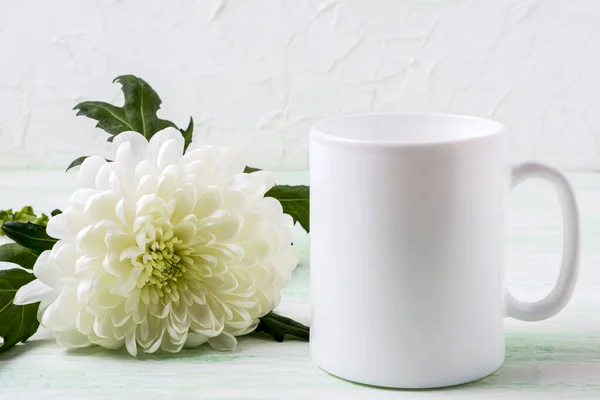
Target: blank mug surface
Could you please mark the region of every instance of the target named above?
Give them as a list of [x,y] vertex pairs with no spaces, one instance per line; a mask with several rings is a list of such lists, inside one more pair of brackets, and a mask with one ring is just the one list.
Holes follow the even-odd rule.
[[[310,154],[311,256],[311,355],[316,364],[334,375],[357,382],[380,386],[407,388],[422,388],[454,385],[478,379],[494,372],[504,361],[504,319],[507,314],[507,296],[515,302],[514,307],[527,306],[506,293],[503,268],[504,260],[505,206],[511,183],[511,166],[506,163],[506,139],[503,126],[497,122],[473,117],[436,114],[383,114],[350,116],[327,120],[316,125],[311,132]],[[564,288],[557,284],[557,299],[546,299],[534,304],[530,319],[544,311],[552,315],[559,311],[570,298],[575,283],[577,260],[577,211],[566,182],[564,207],[572,206],[571,230],[564,233],[574,250],[563,268]]]

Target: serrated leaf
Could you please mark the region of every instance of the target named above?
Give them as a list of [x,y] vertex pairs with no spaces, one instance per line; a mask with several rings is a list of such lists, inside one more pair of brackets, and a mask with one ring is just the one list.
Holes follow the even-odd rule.
[[51,250],[57,240],[49,236],[46,232],[46,226],[30,223],[9,222],[2,224],[2,230],[6,236],[13,240],[17,243],[33,251],[38,254],[46,250]]
[[[67,172],[72,168],[82,165],[85,160],[92,156],[81,156],[73,161],[66,169],[65,172]],[[104,159],[108,162],[112,162],[112,160]]]
[[88,101],[77,104],[74,109],[78,111],[76,115],[82,115],[98,121],[97,126],[113,136],[125,131],[134,131],[143,134],[148,140],[157,132],[168,127],[178,128],[173,122],[158,118],[157,114],[162,101],[154,89],[144,80],[132,75],[118,76],[113,82],[121,83],[125,101],[121,108],[105,102],[95,101]]
[[261,171],[260,169],[247,166],[246,166],[243,172],[246,173],[251,173],[259,171]]
[[193,137],[194,123],[193,119],[194,118],[190,117],[190,121],[187,128],[185,130],[181,129],[179,129],[184,139],[184,151],[187,149],[191,142]]
[[27,248],[16,243],[9,243],[0,246],[0,261],[14,263],[26,269],[32,269],[39,255],[34,252],[34,251]]
[[255,331],[265,333],[271,336],[276,342],[282,342],[286,336],[290,336],[305,340],[309,340],[310,328],[292,319],[271,312],[259,319],[259,323]]
[[283,208],[284,213],[288,214],[293,217],[294,222],[298,222],[309,233],[309,187],[305,185],[290,186],[288,185],[276,185],[265,194],[265,197],[272,197],[280,201]]
[[22,306],[17,306],[13,304],[14,298],[16,293],[19,288],[35,279],[34,275],[23,270],[19,269],[8,269],[6,270],[0,270],[0,337],[2,337],[4,342],[0,347],[0,351],[5,351],[12,347],[18,343],[23,342],[30,338],[38,330],[39,324],[37,317],[37,311],[39,303]]

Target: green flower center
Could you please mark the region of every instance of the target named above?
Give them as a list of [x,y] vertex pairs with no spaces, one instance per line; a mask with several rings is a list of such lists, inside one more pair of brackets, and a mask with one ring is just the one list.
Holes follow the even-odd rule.
[[157,236],[155,240],[148,244],[146,252],[140,256],[140,261],[144,264],[148,278],[147,285],[151,285],[160,290],[165,292],[170,293],[178,280],[187,271],[186,262],[181,258],[191,254],[183,242],[171,233],[161,237]]

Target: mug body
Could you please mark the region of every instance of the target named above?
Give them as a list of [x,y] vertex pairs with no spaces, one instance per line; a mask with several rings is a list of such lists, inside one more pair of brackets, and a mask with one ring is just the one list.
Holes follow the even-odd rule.
[[312,128],[310,143],[310,181],[311,355],[315,363],[329,373],[358,383],[397,388],[429,388],[460,384],[487,376],[499,368],[504,359],[503,323],[505,315],[503,267],[505,220],[504,208],[508,182],[504,127],[499,123],[481,118],[444,114],[372,114],[341,117],[323,121]]

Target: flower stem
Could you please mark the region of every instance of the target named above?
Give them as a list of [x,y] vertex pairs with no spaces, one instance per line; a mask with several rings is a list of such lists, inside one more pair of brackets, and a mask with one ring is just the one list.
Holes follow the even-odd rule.
[[283,342],[286,335],[308,341],[310,328],[292,319],[271,312],[260,318],[260,322],[256,329],[256,332],[262,332],[268,334],[277,342]]

